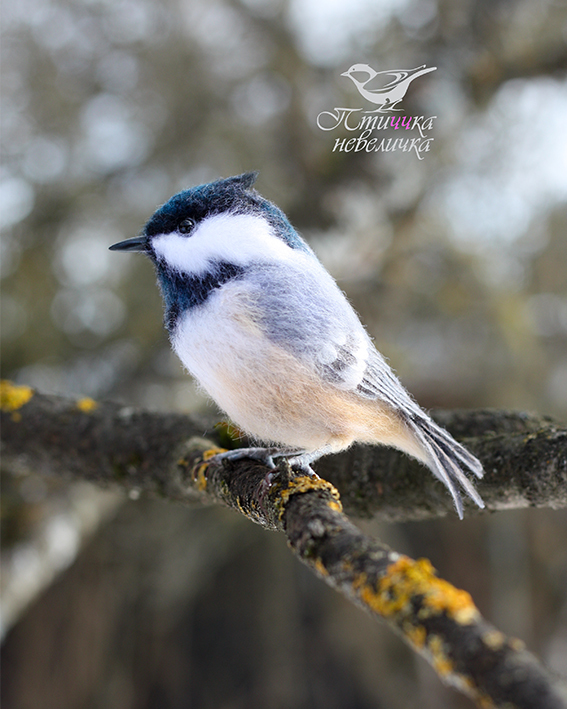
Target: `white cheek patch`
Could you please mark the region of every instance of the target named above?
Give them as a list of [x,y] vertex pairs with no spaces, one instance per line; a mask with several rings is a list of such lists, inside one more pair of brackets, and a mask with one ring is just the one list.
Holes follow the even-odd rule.
[[191,235],[182,235],[176,232],[159,235],[153,238],[152,244],[157,256],[163,258],[170,267],[180,272],[198,275],[210,269],[211,262],[225,261],[232,264],[245,266],[253,261],[288,259],[292,256],[292,249],[273,233],[272,227],[266,220],[259,216],[243,214],[221,214],[209,217],[199,223]]

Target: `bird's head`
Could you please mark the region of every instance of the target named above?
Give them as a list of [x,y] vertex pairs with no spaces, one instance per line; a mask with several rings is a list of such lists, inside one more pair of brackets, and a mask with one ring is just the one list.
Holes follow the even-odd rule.
[[145,226],[141,235],[112,245],[111,250],[143,252],[152,259],[160,275],[171,273],[199,277],[222,263],[245,269],[252,262],[283,258],[292,249],[311,250],[293,228],[283,212],[276,206],[262,197],[252,188],[257,176],[255,171],[197,186],[180,192],[158,208]]
[[378,74],[373,68],[366,64],[354,64],[347,71],[342,73],[341,76],[349,77],[353,82],[363,84],[370,80],[372,78]]

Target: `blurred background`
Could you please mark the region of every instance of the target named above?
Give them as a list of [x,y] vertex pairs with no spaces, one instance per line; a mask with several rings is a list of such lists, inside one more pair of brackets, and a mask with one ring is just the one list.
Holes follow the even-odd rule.
[[[340,283],[404,383],[425,407],[496,407],[538,411],[566,420],[567,404],[567,7],[560,0],[476,2],[457,0],[4,0],[2,7],[2,162],[0,170],[3,376],[53,394],[94,396],[158,410],[195,411],[209,406],[169,350],[151,264],[141,257],[109,253],[108,245],[136,234],[158,205],[178,190],[218,177],[259,169],[258,189],[284,209]],[[431,669],[395,636],[319,582],[291,556],[281,535],[270,534],[225,509],[194,509],[41,478],[28,470],[4,470],[2,476],[2,698],[4,708],[225,708],[426,709],[470,707],[472,703],[443,687]],[[471,592],[483,614],[505,632],[518,636],[554,671],[567,675],[567,515],[565,511],[519,510],[468,519],[388,525],[360,519],[360,525],[411,556],[427,556],[447,579]],[[401,115],[435,117],[430,152],[332,152],[335,139],[347,133],[317,128],[318,113],[340,107],[372,109],[342,73],[358,62],[378,70],[434,66],[438,69],[410,84]]]

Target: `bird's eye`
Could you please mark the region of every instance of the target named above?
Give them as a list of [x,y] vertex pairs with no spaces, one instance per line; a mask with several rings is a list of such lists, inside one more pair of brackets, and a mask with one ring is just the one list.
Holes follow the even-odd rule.
[[187,218],[180,222],[178,227],[178,231],[182,234],[188,234],[194,229],[195,225],[195,221],[191,218]]

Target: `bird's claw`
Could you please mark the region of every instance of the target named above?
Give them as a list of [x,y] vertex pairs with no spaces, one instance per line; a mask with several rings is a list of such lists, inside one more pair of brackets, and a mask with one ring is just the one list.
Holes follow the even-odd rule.
[[314,459],[312,455],[305,453],[305,451],[291,448],[263,447],[248,447],[223,452],[216,455],[211,459],[220,462],[227,460],[232,461],[242,460],[247,458],[261,462],[272,470],[276,469],[277,465],[275,459],[285,459],[291,468],[304,474],[314,478],[319,477],[313,469],[310,464]]
[[288,463],[292,469],[296,469],[300,471],[307,476],[315,478],[320,478],[317,474],[313,469],[310,464],[311,460],[307,456],[303,455],[298,455],[287,458]]

